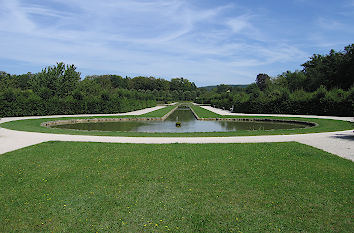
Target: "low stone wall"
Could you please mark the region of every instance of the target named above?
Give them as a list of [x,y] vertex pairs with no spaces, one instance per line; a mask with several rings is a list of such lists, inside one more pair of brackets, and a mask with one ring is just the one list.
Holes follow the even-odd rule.
[[200,118],[193,109],[189,106],[190,109],[197,120],[201,120],[206,119],[208,118]]
[[151,117],[146,118],[142,117],[143,118],[104,118],[84,119],[79,119],[61,120],[45,122],[41,123],[41,126],[48,127],[54,126],[57,125],[71,124],[84,123],[90,123],[107,122],[111,122],[130,121],[156,121],[161,120],[161,118],[157,118]]
[[[41,123],[41,126],[48,127],[59,125],[70,124],[87,123],[110,122],[136,121],[163,121],[173,113],[180,105],[175,105],[177,106],[162,117],[140,117],[132,118],[133,117],[126,118],[104,118],[82,119],[76,119],[64,120],[50,121]],[[274,122],[283,123],[298,124],[305,125],[311,127],[316,126],[319,124],[312,122],[293,120],[274,119],[264,118],[200,118],[193,109],[189,107],[193,114],[197,120],[210,121],[228,121],[251,122]]]
[[174,108],[169,112],[159,119],[161,119],[163,121],[164,120],[174,112],[179,106],[179,104],[176,104],[176,107]]

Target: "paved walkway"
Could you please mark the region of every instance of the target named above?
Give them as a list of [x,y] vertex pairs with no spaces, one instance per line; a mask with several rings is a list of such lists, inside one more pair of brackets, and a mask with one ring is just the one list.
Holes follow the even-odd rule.
[[[346,117],[330,116],[326,116],[306,115],[300,115],[280,114],[253,114],[237,113],[233,113],[227,110],[224,110],[216,108],[209,106],[202,106],[198,105],[203,108],[221,115],[225,115],[242,116],[265,116],[284,117],[291,117],[310,118],[328,119],[339,120],[350,121],[354,122],[354,117]],[[197,105],[199,104],[194,104]]]
[[[354,161],[354,135],[352,130],[335,132],[308,134],[286,135],[249,136],[235,137],[149,137],[118,137],[98,136],[76,135],[50,134],[30,132],[17,131],[0,128],[0,154],[28,146],[48,141],[70,141],[93,142],[133,143],[151,143],[155,144],[174,143],[249,143],[272,142],[287,142],[294,141],[315,147],[348,159]],[[162,107],[156,107],[133,112],[126,113],[126,115],[136,115],[146,113],[160,108]],[[38,117],[26,117],[22,118],[3,118],[0,122],[22,119],[40,118]],[[218,113],[221,111],[210,107],[206,107],[210,110]],[[229,112],[229,116],[234,114]],[[93,115],[84,115],[88,117]],[[117,115],[123,115],[125,114],[114,114]]]
[[0,123],[4,123],[5,122],[18,120],[31,119],[50,118],[70,117],[82,117],[101,116],[113,116],[132,115],[140,115],[157,110],[166,107],[164,106],[155,106],[157,107],[145,108],[147,109],[138,110],[130,112],[125,113],[109,114],[89,114],[69,115],[61,115],[41,116],[37,116],[17,117],[7,117],[0,119]]

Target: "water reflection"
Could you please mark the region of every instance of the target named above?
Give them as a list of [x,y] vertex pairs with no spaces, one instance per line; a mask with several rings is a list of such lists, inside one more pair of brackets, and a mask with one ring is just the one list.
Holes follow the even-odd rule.
[[[164,121],[135,121],[113,122],[85,123],[62,125],[56,126],[54,127],[61,128],[95,131],[117,131],[140,132],[216,132],[222,132],[242,130],[257,130],[261,129],[265,130],[276,129],[282,129],[303,128],[303,125],[285,123],[265,122],[248,122],[226,121],[197,121],[193,114],[188,108],[179,108],[174,112]],[[176,123],[177,121],[181,122],[181,127],[176,127]]]

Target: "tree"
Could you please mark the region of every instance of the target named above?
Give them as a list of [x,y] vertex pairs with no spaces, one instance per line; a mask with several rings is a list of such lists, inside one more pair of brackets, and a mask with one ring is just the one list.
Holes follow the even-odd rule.
[[30,82],[34,75],[33,74],[29,72],[30,73],[18,75],[14,75],[14,83],[16,88],[20,88],[22,90],[32,89],[31,88]]
[[293,92],[294,91],[302,89],[306,86],[307,77],[303,71],[297,71],[293,72],[289,71],[286,71],[273,80],[273,83],[277,86],[281,86],[288,89]]
[[266,74],[258,74],[256,80],[256,84],[259,88],[262,91],[266,89],[269,85],[270,81],[270,76]]
[[337,88],[341,88],[346,90],[350,88],[354,83],[354,44],[345,47],[344,52],[337,52],[332,49],[328,55],[324,55],[314,54],[310,59],[310,60],[302,64],[304,72],[308,79],[308,86],[307,90],[314,91],[322,85],[328,89]]
[[343,89],[349,89],[354,86],[354,44],[352,44],[350,45],[345,47],[344,52],[345,50],[345,55],[343,59],[343,63],[341,65],[340,70],[343,72],[340,74],[340,78],[341,86]]
[[185,91],[192,91],[197,89],[196,85],[192,82],[191,83],[188,79],[180,78],[172,78],[170,84],[170,90]]
[[0,71],[0,91],[5,90],[8,88],[13,87],[10,85],[11,81],[11,75],[3,71]]
[[111,83],[113,88],[128,88],[128,84],[126,79],[122,78],[121,76],[115,75],[110,75]]
[[80,77],[81,75],[80,73],[76,71],[76,67],[73,65],[66,65],[66,66],[62,63],[58,63],[61,64],[65,67],[61,75],[59,75],[59,83],[60,87],[58,90],[57,95],[62,98],[65,97],[72,95],[78,84],[81,79]]
[[216,90],[217,93],[224,93],[228,91],[231,91],[232,87],[231,89],[231,86],[223,84],[219,84],[221,85],[217,85]]
[[41,72],[37,74],[30,80],[33,90],[37,93],[41,93],[44,89],[47,96],[51,97],[56,96],[62,98],[71,95],[79,83],[80,79],[80,73],[76,71],[76,67],[73,65],[66,65],[60,61],[56,66],[44,68]]

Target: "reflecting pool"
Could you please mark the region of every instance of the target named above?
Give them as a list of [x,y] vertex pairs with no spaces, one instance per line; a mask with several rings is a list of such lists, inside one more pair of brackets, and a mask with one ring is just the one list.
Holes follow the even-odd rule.
[[[68,124],[51,126],[55,128],[60,128],[93,131],[115,131],[138,132],[170,132],[174,133],[191,132],[224,132],[242,130],[260,130],[283,129],[291,129],[308,127],[306,125],[277,122],[258,122],[248,121],[244,122],[236,121],[224,121],[220,120],[216,121],[212,120],[207,121],[197,120],[189,108],[178,108],[164,121],[130,121],[108,122],[86,123]],[[181,122],[181,126],[176,128],[176,122]]]

